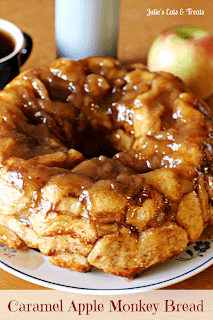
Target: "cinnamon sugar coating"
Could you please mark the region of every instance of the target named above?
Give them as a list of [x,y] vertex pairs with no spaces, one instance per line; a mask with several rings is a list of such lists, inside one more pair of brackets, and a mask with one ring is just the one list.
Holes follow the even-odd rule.
[[112,274],[124,277],[131,277],[156,264],[174,257],[184,250],[187,244],[195,242],[200,236],[204,228],[213,223],[213,177],[212,173],[213,139],[213,126],[211,109],[203,102],[199,100],[190,92],[182,81],[170,74],[162,72],[151,72],[142,64],[123,66],[115,59],[101,57],[91,57],[83,60],[75,61],[60,58],[48,66],[23,72],[10,83],[0,93],[0,242],[12,248],[38,248],[42,254],[49,256],[51,263],[58,266],[81,272],[87,272],[94,266]]

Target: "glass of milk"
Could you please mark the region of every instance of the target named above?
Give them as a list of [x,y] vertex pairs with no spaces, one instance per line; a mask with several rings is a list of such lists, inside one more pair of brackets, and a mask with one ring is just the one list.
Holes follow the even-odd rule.
[[117,54],[118,38],[119,22],[120,0],[55,0],[55,30],[57,53],[57,57],[64,57],[76,60],[88,57],[89,56],[107,56],[116,58]]

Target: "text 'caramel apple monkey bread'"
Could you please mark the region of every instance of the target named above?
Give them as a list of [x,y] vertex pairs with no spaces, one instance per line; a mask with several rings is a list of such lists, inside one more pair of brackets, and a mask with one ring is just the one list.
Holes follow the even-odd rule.
[[213,222],[213,180],[212,169],[213,127],[212,114],[207,104],[196,98],[179,78],[164,72],[150,72],[142,63],[123,66],[113,58],[91,57],[77,61],[60,58],[48,66],[23,72],[10,83],[0,93],[0,242],[13,249],[36,248],[55,265],[77,271],[88,272],[94,266],[108,273],[125,277],[131,277],[152,266],[176,256],[189,244],[197,240],[205,227]]

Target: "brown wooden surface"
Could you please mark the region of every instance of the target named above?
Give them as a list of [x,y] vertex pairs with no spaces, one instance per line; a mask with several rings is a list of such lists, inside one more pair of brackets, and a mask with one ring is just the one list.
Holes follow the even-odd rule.
[[[211,14],[213,10],[213,2],[206,0],[201,2],[196,0],[190,1],[181,0],[167,1],[153,0],[152,2],[145,0],[122,0],[121,11],[119,45],[119,57],[122,62],[135,61],[140,61],[145,62],[149,46],[156,35],[161,31],[171,26],[187,23],[201,26],[213,31],[213,27]],[[56,56],[54,32],[54,0],[35,0],[31,1],[27,0],[0,0],[0,18],[9,20],[19,26],[23,31],[27,32],[32,36],[34,44],[32,54],[21,70],[43,65],[53,61]],[[199,274],[191,278],[169,287],[166,289],[213,289],[213,265]],[[170,7],[172,9],[177,9],[190,7],[196,9],[205,9],[205,16],[171,16],[158,16],[146,17],[147,8],[165,9]],[[18,278],[0,269],[0,289],[27,289],[35,290],[46,289]]]

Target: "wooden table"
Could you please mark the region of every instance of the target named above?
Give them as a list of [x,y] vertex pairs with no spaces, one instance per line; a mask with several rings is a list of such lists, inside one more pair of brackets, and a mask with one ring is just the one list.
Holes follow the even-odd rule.
[[[21,69],[24,70],[36,66],[40,66],[46,64],[55,60],[56,54],[54,32],[54,0],[35,0],[31,1],[27,0],[1,0],[0,18],[9,20],[19,26],[22,30],[27,32],[32,36],[34,44],[33,51],[29,59]],[[145,58],[147,53],[148,47],[156,34],[170,25],[179,24],[183,21],[182,17],[167,16],[163,21],[161,17],[153,17],[149,21],[145,13],[149,6],[148,1],[143,1],[143,9],[141,0],[127,1],[129,0],[122,0],[120,26],[119,49],[119,58],[123,61],[141,61],[145,62]],[[167,289],[213,289],[213,265],[199,274],[191,278],[177,284],[167,287]],[[16,277],[0,269],[0,289],[25,289],[36,290],[45,288],[30,283]],[[205,13],[205,17],[188,17],[189,23],[194,24],[199,20],[199,25],[207,28],[211,19],[211,11],[213,11],[213,4],[204,0],[202,7],[208,8],[208,12]],[[159,0],[153,0],[152,4],[152,8],[163,7]],[[178,8],[182,6],[178,1]],[[177,1],[173,1],[174,6]],[[167,6],[165,0],[164,5]],[[128,25],[131,24],[131,29]]]

